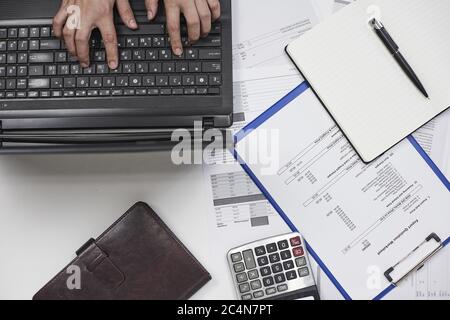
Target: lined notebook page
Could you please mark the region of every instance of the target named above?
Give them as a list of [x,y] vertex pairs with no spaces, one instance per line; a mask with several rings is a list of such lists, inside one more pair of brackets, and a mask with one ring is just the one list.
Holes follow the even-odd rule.
[[[366,161],[372,160],[400,141],[450,106],[450,0],[360,0],[341,11],[288,46],[287,51],[310,83],[360,155]],[[383,24],[399,46],[402,53],[415,71],[430,95],[430,99],[426,99],[404,73],[368,24],[369,17],[368,8],[374,5],[378,6]]]

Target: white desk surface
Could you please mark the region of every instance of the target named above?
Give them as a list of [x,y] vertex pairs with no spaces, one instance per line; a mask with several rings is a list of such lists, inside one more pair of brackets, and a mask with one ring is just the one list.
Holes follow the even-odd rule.
[[[201,225],[205,223],[206,207],[201,166],[189,166],[177,167],[172,164],[169,153],[148,153],[144,154],[71,155],[0,156],[0,251],[2,255],[0,266],[0,299],[30,299],[41,287],[74,258],[76,250],[90,238],[99,235],[137,201],[145,201],[153,208],[208,270],[208,251],[207,228]],[[219,280],[216,275],[213,280],[194,297],[197,298],[234,298],[230,282],[226,274],[223,280],[230,283],[228,293],[218,289]]]

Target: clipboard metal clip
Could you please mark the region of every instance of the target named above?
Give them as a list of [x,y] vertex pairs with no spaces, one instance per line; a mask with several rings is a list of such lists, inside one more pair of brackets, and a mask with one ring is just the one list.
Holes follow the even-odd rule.
[[[431,259],[439,250],[443,248],[443,244],[440,238],[434,233],[432,233],[420,244],[415,248],[407,255],[403,258],[396,264],[384,272],[384,276],[386,277],[389,282],[395,286],[409,275],[412,273],[421,269],[427,261]],[[419,262],[416,261],[419,257]]]

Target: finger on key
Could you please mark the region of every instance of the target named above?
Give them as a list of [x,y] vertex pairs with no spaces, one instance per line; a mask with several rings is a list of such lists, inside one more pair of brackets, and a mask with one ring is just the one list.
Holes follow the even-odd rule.
[[220,18],[221,12],[221,8],[219,0],[207,0],[211,13],[212,17],[212,21],[215,21]]
[[202,37],[206,37],[209,33],[211,30],[211,20],[212,18],[210,9],[208,4],[206,0],[195,0],[195,3],[197,8],[201,23],[201,35]]
[[76,30],[75,39],[76,51],[78,59],[80,63],[83,68],[87,68],[88,67],[90,62],[89,59],[89,41],[91,36],[92,26],[93,25],[87,25],[87,24],[82,26],[79,30]]
[[191,2],[185,2],[184,7],[183,6],[182,11],[185,17],[188,30],[188,35],[190,43],[191,42],[195,42],[199,40],[200,36],[200,18],[195,3]]
[[105,47],[107,58],[108,64],[111,69],[117,69],[119,61],[118,54],[118,45],[117,36],[113,19],[112,15],[108,17],[101,20],[97,25],[101,33]]
[[53,28],[55,36],[59,38],[62,38],[63,34],[63,29],[67,20],[68,16],[68,13],[67,8],[70,4],[71,1],[67,0],[63,0],[61,4],[61,6],[59,10],[53,19]]
[[126,25],[131,29],[137,29],[138,27],[137,23],[132,10],[130,4],[128,0],[117,0],[117,8],[120,16],[125,25]]
[[183,52],[183,48],[181,39],[180,22],[180,12],[178,7],[166,7],[167,27],[171,43],[172,49],[175,55],[181,56]]
[[146,3],[147,13],[148,19],[150,20],[154,19],[157,13],[158,9],[158,0],[146,0],[145,3]]
[[66,46],[69,53],[74,57],[78,56],[77,55],[75,41],[75,37],[76,29],[70,28],[66,25],[63,30],[63,35]]

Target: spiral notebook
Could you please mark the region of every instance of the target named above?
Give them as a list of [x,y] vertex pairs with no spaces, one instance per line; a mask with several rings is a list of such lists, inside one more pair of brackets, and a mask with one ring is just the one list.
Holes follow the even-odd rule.
[[[325,22],[293,42],[285,49],[323,104],[342,130],[365,163],[372,161],[416,130],[447,109],[450,105],[450,36],[450,1],[446,0],[359,0],[345,8]],[[382,43],[368,23],[374,16],[381,21],[399,46],[401,51],[424,85],[431,98],[425,98],[409,79]]]

